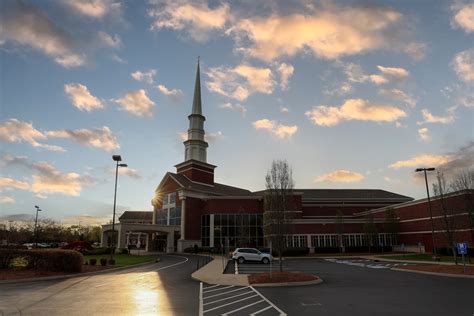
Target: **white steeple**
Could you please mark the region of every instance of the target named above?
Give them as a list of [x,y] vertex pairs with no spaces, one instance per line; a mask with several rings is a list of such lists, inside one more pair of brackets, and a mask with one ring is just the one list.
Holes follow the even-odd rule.
[[207,161],[207,152],[206,152],[208,145],[204,138],[205,133],[204,128],[204,124],[205,118],[202,114],[201,94],[200,75],[200,70],[199,57],[198,60],[196,76],[194,93],[192,109],[192,113],[188,117],[189,121],[188,138],[184,143],[185,147],[185,161],[191,160],[195,160],[206,163]]

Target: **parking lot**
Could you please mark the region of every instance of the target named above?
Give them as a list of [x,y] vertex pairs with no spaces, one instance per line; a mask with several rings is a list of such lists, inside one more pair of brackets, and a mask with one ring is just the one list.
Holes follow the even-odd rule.
[[274,304],[267,299],[258,291],[251,286],[237,286],[217,285],[205,284],[201,283],[200,292],[200,311],[199,315],[280,315],[287,315]]

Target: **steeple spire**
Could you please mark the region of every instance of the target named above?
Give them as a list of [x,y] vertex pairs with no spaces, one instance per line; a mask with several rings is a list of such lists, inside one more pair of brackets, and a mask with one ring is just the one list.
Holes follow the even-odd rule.
[[191,160],[195,160],[206,163],[207,159],[207,152],[206,152],[208,145],[204,138],[205,133],[204,128],[204,124],[205,118],[202,114],[201,94],[200,75],[200,62],[198,57],[193,101],[191,114],[187,117],[189,118],[188,139],[184,142],[185,148],[185,161]]
[[198,55],[197,69],[196,74],[194,93],[192,109],[192,114],[197,114],[202,115],[201,94],[200,73],[200,59]]

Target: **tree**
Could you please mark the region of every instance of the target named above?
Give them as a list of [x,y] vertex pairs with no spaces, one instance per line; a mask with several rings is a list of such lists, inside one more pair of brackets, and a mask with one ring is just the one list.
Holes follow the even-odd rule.
[[371,251],[371,247],[375,245],[375,243],[377,235],[377,230],[376,226],[374,222],[373,214],[369,213],[365,218],[365,222],[363,226],[363,230],[368,244],[369,250],[370,253]]
[[287,161],[278,160],[272,162],[271,169],[267,172],[266,179],[266,189],[264,197],[264,234],[268,241],[270,241],[273,249],[277,250],[280,261],[279,264],[280,273],[282,270],[282,256],[287,244],[287,238],[291,238],[291,232],[292,212],[294,207],[293,198],[293,190],[294,184],[292,176],[292,170],[289,166]]
[[344,215],[341,210],[337,210],[336,215],[335,223],[336,223],[335,227],[336,231],[336,233],[338,236],[338,241],[341,252],[343,252],[344,246],[343,240],[344,228]]
[[400,221],[394,209],[395,208],[389,207],[391,208],[388,208],[385,214],[384,226],[386,233],[388,233],[392,242],[392,244],[397,244],[398,234],[400,230]]
[[457,265],[456,247],[455,242],[455,232],[458,225],[457,220],[458,216],[454,216],[456,212],[453,207],[448,204],[445,198],[445,194],[449,193],[449,189],[444,177],[443,173],[437,172],[437,185],[435,182],[433,185],[433,190],[434,194],[438,197],[438,201],[441,215],[442,216],[443,232],[450,248],[453,254],[454,260]]
[[[474,169],[467,170],[462,170],[459,174],[455,175],[451,184],[451,188],[455,191],[465,191],[474,190]],[[468,215],[469,225],[471,233],[471,239],[474,240],[474,192],[466,192],[465,197],[465,203]]]

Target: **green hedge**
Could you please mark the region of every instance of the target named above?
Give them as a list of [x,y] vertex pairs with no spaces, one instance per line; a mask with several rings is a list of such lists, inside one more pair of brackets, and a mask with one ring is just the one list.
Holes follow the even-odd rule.
[[0,268],[10,268],[13,260],[21,257],[26,259],[28,268],[50,271],[75,272],[81,272],[83,263],[83,255],[79,252],[72,250],[46,249],[47,250],[39,249],[28,250],[18,249],[0,249]]

